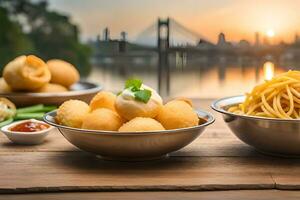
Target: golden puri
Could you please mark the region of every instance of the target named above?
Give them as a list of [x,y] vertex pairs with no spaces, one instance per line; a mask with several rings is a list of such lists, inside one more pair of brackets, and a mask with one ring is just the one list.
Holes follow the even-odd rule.
[[32,55],[27,56],[23,55],[16,58],[7,64],[4,68],[3,72],[3,76],[8,85],[14,90],[33,91],[43,86],[49,82],[51,78],[51,75],[47,65],[46,65],[44,61],[37,57]]
[[69,100],[65,102],[58,108],[56,118],[57,123],[67,126],[77,128],[81,128],[83,120],[89,112],[90,108],[89,107],[85,102],[78,100]]
[[119,114],[123,117],[128,120],[130,120],[136,117],[147,117],[152,118],[156,117],[160,110],[162,106],[162,100],[158,93],[154,90],[146,85],[142,85],[143,88],[148,90],[152,92],[151,95],[150,99],[146,103],[144,102],[138,101],[134,98],[133,93],[130,89],[126,89],[117,97],[115,107]]
[[0,93],[7,93],[12,92],[12,90],[10,86],[8,85],[4,79],[5,78],[0,78]]
[[131,132],[148,131],[156,131],[165,130],[165,129],[159,122],[154,119],[151,118],[137,117],[122,125],[119,130],[121,132]]
[[79,72],[77,70],[73,65],[65,61],[57,59],[54,59],[47,61],[47,64],[51,73],[51,83],[54,83],[62,85],[68,88],[73,84],[77,82],[80,78]]
[[69,90],[65,87],[61,85],[52,83],[49,83],[36,90],[33,92],[46,93],[54,93],[65,92]]
[[123,123],[123,121],[121,117],[115,112],[109,109],[105,108],[99,108],[101,109],[97,109],[86,115],[85,119],[83,120],[82,127],[83,129],[98,130],[113,131],[117,131]]
[[113,111],[116,111],[115,107],[116,95],[110,92],[106,91],[102,91],[98,93],[93,97],[93,98],[90,103],[90,106],[91,110],[95,110],[99,108],[105,108],[109,109]]
[[157,117],[157,120],[167,129],[173,129],[190,127],[198,125],[199,121],[198,115],[197,114],[190,105],[190,104],[184,101],[180,100],[173,100],[164,105]]

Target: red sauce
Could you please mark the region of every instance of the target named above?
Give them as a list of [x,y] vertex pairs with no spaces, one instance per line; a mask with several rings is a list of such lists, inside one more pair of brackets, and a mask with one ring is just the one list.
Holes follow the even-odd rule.
[[12,131],[21,132],[35,132],[44,130],[49,128],[49,125],[43,123],[27,121],[28,122],[25,122],[18,124],[15,126],[9,129]]

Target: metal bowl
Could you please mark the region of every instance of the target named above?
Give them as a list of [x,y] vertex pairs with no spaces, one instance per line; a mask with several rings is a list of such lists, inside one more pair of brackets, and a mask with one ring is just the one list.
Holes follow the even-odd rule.
[[15,104],[19,107],[32,105],[36,104],[57,105],[57,106],[61,104],[65,101],[71,99],[76,99],[81,100],[87,102],[89,102],[94,95],[102,89],[102,86],[99,85],[94,83],[84,81],[80,81],[71,86],[70,91],[58,93],[42,93],[22,92],[4,93],[0,93],[0,97],[5,97],[9,99]]
[[300,119],[280,119],[250,116],[236,114],[226,111],[230,106],[238,104],[245,100],[245,96],[234,96],[220,99],[213,102],[211,106],[215,111],[222,113],[224,120],[235,135],[241,140],[247,144],[252,146],[258,150],[264,153],[281,156],[296,157],[300,156]]
[[57,124],[54,119],[56,115],[56,111],[51,112],[46,114],[44,117],[45,122],[53,126],[57,127],[64,137],[71,143],[82,150],[94,153],[108,160],[132,161],[141,160],[151,160],[160,158],[165,156],[169,153],[180,149],[192,142],[195,139],[204,131],[205,127],[213,123],[214,119],[212,115],[204,111],[198,110],[197,112],[201,121],[198,126],[187,128],[161,131],[143,132],[122,132],[110,131],[88,130],[68,127]]

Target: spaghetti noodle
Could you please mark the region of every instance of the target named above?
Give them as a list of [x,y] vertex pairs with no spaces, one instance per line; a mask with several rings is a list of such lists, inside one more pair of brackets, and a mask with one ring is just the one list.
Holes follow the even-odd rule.
[[239,114],[250,115],[255,116],[276,118],[287,119],[295,119],[300,118],[300,71],[288,71],[277,76],[272,79],[254,87],[251,93],[246,94],[246,98],[244,102],[240,104],[230,107],[227,111]]

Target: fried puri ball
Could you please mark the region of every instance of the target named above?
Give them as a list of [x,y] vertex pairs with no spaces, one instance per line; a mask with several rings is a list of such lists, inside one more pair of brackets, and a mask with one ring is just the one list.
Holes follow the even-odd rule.
[[58,108],[56,117],[55,118],[56,122],[62,125],[63,125],[76,128],[81,128],[83,120],[89,112],[90,109],[87,103],[84,102],[79,100],[70,100],[66,101]]
[[135,100],[133,96],[128,95],[126,90],[125,90],[119,95],[118,96],[116,100],[115,107],[118,113],[124,118],[128,120],[130,120],[136,117],[147,117],[152,118],[156,117],[160,110],[162,106],[162,100],[158,93],[150,87],[144,85],[142,86],[146,89],[151,90],[152,93],[150,98],[148,102],[146,103],[139,101]]
[[12,92],[12,90],[10,86],[8,85],[4,79],[5,78],[0,78],[0,93],[8,93]]
[[8,85],[14,90],[33,91],[43,86],[49,82],[51,78],[50,72],[45,62],[39,58],[33,55],[26,56],[24,55],[16,58],[7,64],[4,68],[3,72],[3,76]]
[[179,100],[183,101],[187,103],[192,107],[193,107],[193,103],[192,102],[189,98],[183,97],[178,97],[173,100]]
[[95,110],[99,108],[105,108],[109,109],[113,111],[116,111],[115,107],[116,95],[110,92],[106,91],[102,91],[98,93],[93,97],[93,98],[90,103],[90,106],[91,110]]
[[47,61],[47,64],[51,73],[51,78],[50,82],[62,85],[68,88],[73,84],[79,81],[80,77],[79,73],[75,67],[71,64],[65,61],[57,59],[54,59]]
[[97,130],[112,131],[116,131],[122,126],[123,122],[122,118],[115,112],[109,109],[105,108],[99,108],[86,115],[85,119],[83,120],[82,127],[84,129]]
[[197,114],[190,105],[190,104],[185,101],[181,100],[173,100],[164,105],[160,112],[159,113],[156,119],[167,129],[173,129],[190,127],[198,125],[199,121],[198,115]]
[[49,83],[40,88],[34,91],[34,92],[43,93],[54,93],[65,92],[69,90],[65,87],[61,85],[52,83]]
[[165,130],[165,128],[157,121],[155,119],[142,117],[137,117],[133,119],[124,124],[119,128],[119,132],[132,132],[149,131],[156,131]]

